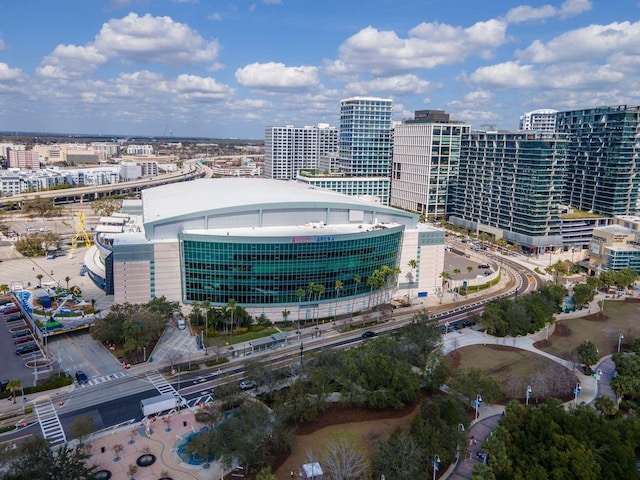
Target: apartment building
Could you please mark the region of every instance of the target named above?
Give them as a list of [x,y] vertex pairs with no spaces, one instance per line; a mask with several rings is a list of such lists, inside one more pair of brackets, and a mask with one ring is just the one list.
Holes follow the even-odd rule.
[[265,177],[273,179],[290,180],[296,178],[299,170],[304,169],[317,169],[320,158],[335,155],[337,151],[338,137],[338,131],[336,127],[332,127],[327,124],[319,124],[315,126],[296,127],[291,125],[285,126],[273,126],[265,128]]
[[546,132],[553,132],[556,130],[557,116],[558,111],[551,109],[538,109],[524,114],[520,118],[520,130],[530,131],[532,130]]

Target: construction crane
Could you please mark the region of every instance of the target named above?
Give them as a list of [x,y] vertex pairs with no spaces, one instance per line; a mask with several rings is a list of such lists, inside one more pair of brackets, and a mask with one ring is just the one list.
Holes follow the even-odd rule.
[[91,241],[87,232],[85,228],[85,212],[81,211],[77,212],[78,221],[76,227],[76,233],[72,239],[71,247],[72,246],[69,258],[73,258],[75,251],[77,247],[78,241],[82,242],[82,240],[87,248],[91,246]]

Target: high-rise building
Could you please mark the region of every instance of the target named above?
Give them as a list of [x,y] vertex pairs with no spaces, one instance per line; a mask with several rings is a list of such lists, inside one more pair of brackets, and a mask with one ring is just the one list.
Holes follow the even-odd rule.
[[339,143],[339,156],[340,168],[345,175],[358,176],[390,177],[391,171],[392,145],[392,100],[372,97],[355,97],[341,100]]
[[[424,115],[424,111],[416,111],[416,118],[394,128],[393,155],[390,205],[416,212],[429,218],[444,218],[451,213],[453,187],[457,178],[462,134],[469,134],[470,126],[465,124],[448,123],[448,116],[439,110],[436,116]],[[431,123],[436,119],[438,123]]]
[[462,137],[458,182],[455,188],[455,198],[454,213],[448,218],[451,222],[472,230],[485,232],[519,245],[529,252],[541,252],[546,248],[563,245],[559,215],[566,161],[565,153],[567,142],[564,136],[556,133],[526,132],[472,132]]
[[556,131],[556,126],[557,110],[549,109],[538,109],[524,114],[520,118],[520,130],[531,131],[529,130],[552,132]]
[[267,178],[287,180],[295,179],[299,170],[304,169],[317,169],[320,158],[337,154],[338,132],[337,127],[332,127],[327,124],[319,124],[315,126],[296,127],[291,125],[278,127],[274,126],[265,128],[265,174]]
[[567,152],[568,157],[565,190],[565,202],[569,205],[583,211],[605,214],[609,216],[634,214],[640,210],[639,196],[640,168],[638,135],[640,131],[640,108],[623,105],[597,107],[588,109],[558,112],[557,117],[557,131],[567,134],[569,141]]

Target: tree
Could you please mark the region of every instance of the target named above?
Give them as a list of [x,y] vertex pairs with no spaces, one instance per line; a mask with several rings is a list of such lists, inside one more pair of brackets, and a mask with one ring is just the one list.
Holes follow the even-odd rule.
[[278,480],[276,476],[272,473],[271,468],[272,467],[263,467],[257,474],[255,478],[255,480]]
[[0,294],[4,295],[8,293],[10,290],[9,286],[6,284],[0,284]]
[[282,315],[285,326],[286,325],[288,324],[288,318],[291,312],[287,309],[286,309],[282,311]]
[[16,392],[17,392],[21,391],[22,387],[21,383],[19,379],[11,379],[7,384],[6,388],[11,394],[13,401],[14,405],[16,402]]
[[338,280],[336,280],[334,286],[335,291],[336,295],[335,309],[334,314],[334,322],[337,315],[338,303],[340,293],[344,286],[342,281]]
[[38,284],[38,285],[41,289],[42,284],[43,274],[37,274],[36,277],[37,278],[39,283]]
[[115,456],[114,461],[119,461],[120,459],[120,455],[124,449],[124,446],[121,444],[114,444],[112,447],[112,449],[114,453]]
[[121,210],[122,204],[122,200],[111,197],[106,197],[95,201],[91,203],[91,209],[94,215],[102,217],[102,216],[106,217],[110,216],[114,213]]
[[599,411],[602,417],[611,417],[617,414],[617,405],[615,401],[607,395],[597,397],[594,403],[596,410]]
[[417,261],[414,259],[410,259],[407,264],[410,268],[410,272],[408,276],[409,278],[410,287],[409,292],[409,303],[412,303],[411,302],[413,287],[415,280],[414,275],[414,271],[417,267]]
[[597,363],[599,358],[598,354],[598,350],[596,346],[593,342],[587,340],[582,342],[576,349],[576,352],[579,358],[581,363],[585,365],[585,370],[589,370],[591,366]]
[[328,480],[357,480],[368,478],[370,467],[366,451],[360,440],[356,437],[350,434],[343,432],[339,432],[325,448],[320,457],[320,462],[323,466],[323,470],[324,474]]
[[575,285],[573,289],[573,298],[577,305],[582,305],[591,302],[594,298],[594,289],[587,284],[580,283]]
[[467,269],[468,273],[472,273],[473,271],[473,267],[471,266],[467,266]]
[[71,433],[73,438],[77,438],[80,444],[80,445],[84,444],[86,437],[87,437],[96,431],[93,417],[77,417],[74,421],[71,427]]
[[47,440],[36,436],[20,444],[12,460],[7,464],[6,469],[3,473],[4,480],[26,480],[45,479],[68,480],[92,480],[97,469],[96,465],[87,465],[88,455],[83,448],[72,449],[65,444],[54,453]]
[[413,480],[424,478],[424,465],[426,461],[424,453],[417,441],[411,436],[404,435],[400,430],[396,430],[388,439],[380,441],[377,446],[377,450],[373,457],[372,464],[373,478],[382,478],[383,474],[386,480]]
[[480,370],[475,368],[465,370],[459,370],[455,372],[449,384],[450,389],[462,399],[466,399],[470,406],[475,399],[479,393],[485,402],[490,403],[496,403],[503,398],[504,395],[498,382]]
[[71,279],[69,276],[66,276],[64,279],[64,280],[66,284],[66,289],[69,290],[69,283]]

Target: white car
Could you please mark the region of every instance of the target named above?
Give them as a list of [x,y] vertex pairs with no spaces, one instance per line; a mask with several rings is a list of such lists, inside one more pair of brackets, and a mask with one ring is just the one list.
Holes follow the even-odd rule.
[[186,328],[186,323],[184,319],[183,318],[179,318],[177,321],[177,323],[178,329],[183,330]]

